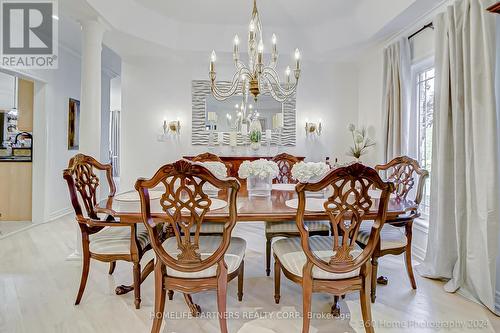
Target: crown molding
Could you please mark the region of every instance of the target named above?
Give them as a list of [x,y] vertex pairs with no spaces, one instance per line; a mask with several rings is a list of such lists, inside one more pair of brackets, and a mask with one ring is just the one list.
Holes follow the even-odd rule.
[[68,45],[66,43],[62,42],[59,39],[58,47],[59,45],[59,48],[65,51],[75,57],[81,59],[81,53]]
[[415,20],[410,24],[403,30],[397,33],[386,39],[383,43],[384,47],[386,47],[393,43],[397,40],[402,37],[406,37],[414,31],[424,25],[429,23],[434,17],[438,12],[442,10],[444,6],[445,6],[453,0],[441,0],[431,9],[425,13]]

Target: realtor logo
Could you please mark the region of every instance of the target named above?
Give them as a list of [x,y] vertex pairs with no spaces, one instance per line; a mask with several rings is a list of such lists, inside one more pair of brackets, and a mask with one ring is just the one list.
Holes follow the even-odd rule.
[[53,69],[57,68],[57,24],[58,20],[57,11],[57,4],[56,0],[33,0],[29,1],[13,0],[0,0],[1,10],[1,59],[0,63],[1,67],[32,69]]

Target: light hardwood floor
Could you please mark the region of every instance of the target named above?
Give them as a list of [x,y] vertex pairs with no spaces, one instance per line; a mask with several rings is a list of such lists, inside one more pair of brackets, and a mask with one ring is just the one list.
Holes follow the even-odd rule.
[[[65,261],[74,244],[76,224],[70,216],[54,222],[31,228],[0,240],[0,332],[52,333],[57,332],[149,332],[153,298],[153,282],[151,275],[142,286],[142,309],[134,310],[133,293],[123,296],[116,296],[113,291],[116,285],[131,282],[131,264],[119,263],[113,276],[107,275],[108,265],[93,261],[89,279],[82,303],[78,306],[73,305],[80,277],[80,262]],[[377,332],[500,332],[500,320],[483,307],[457,295],[444,292],[440,282],[417,277],[418,291],[412,291],[407,279],[402,257],[389,257],[380,259],[379,272],[391,278],[388,286],[379,286],[377,300],[372,309]],[[282,303],[275,306],[273,298],[273,279],[265,276],[264,258],[265,240],[262,224],[239,224],[233,234],[247,239],[248,245],[245,263],[245,292],[243,302],[239,303],[236,297],[236,282],[229,285],[228,309],[234,318],[228,321],[230,332],[251,333],[258,332],[273,333],[285,333],[300,332],[301,318],[295,316],[301,312],[301,293],[298,287],[282,277]],[[165,332],[218,332],[218,321],[210,316],[216,310],[215,293],[194,294],[194,301],[201,305],[205,318],[182,319],[189,314],[182,298],[179,294],[166,304],[166,318],[163,325]],[[343,314],[340,319],[318,318],[312,320],[312,332],[363,332],[360,323],[361,316],[357,294],[350,294],[341,305]],[[332,297],[324,294],[315,294],[313,298],[313,311],[317,316],[329,313]],[[434,329],[436,325],[455,325],[453,329]],[[143,259],[144,265],[152,254]],[[414,325],[405,330],[404,325]]]

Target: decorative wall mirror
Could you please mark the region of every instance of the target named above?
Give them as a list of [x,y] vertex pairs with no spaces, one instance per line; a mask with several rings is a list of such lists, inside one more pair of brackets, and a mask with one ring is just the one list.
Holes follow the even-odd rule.
[[[223,133],[223,145],[229,145],[231,131],[237,132],[237,145],[243,145],[247,143],[241,133],[245,123],[248,129],[249,120],[242,116],[241,110],[242,98],[241,94],[233,96],[224,101],[218,101],[212,96],[210,88],[210,80],[192,80],[192,145],[209,145],[210,131]],[[295,146],[296,142],[296,99],[294,95],[283,103],[274,100],[268,90],[264,89],[256,104],[250,96],[247,103],[247,114],[253,110],[257,110],[258,116],[263,132],[271,130],[271,145]],[[230,82],[220,81],[216,85],[222,89],[230,88]],[[262,139],[263,144],[268,144],[267,139],[264,135]]]

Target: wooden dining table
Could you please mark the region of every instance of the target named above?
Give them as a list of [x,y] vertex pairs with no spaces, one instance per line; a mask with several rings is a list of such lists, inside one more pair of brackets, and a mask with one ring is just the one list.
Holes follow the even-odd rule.
[[[244,185],[237,195],[237,223],[252,222],[272,222],[295,221],[297,212],[296,208],[290,207],[290,200],[297,199],[297,194],[293,189],[283,190],[272,190],[271,195],[267,197],[250,196]],[[134,191],[128,191],[102,201],[96,206],[96,212],[114,217],[121,224],[128,225],[142,223],[141,207],[138,193]],[[418,207],[413,201],[392,196],[389,201],[387,213],[387,219],[393,219],[414,210]],[[164,190],[159,188],[150,192],[151,215],[153,219],[164,220],[165,214],[160,203],[160,197]],[[228,205],[224,207],[207,212],[204,218],[205,222],[225,222],[228,215]],[[319,208],[312,211],[305,211],[304,219],[308,221],[328,219],[327,213]],[[372,205],[370,211],[363,216],[366,221],[376,217],[379,201],[377,191],[370,191],[372,196]],[[153,270],[153,259],[144,268],[141,275],[141,283]],[[116,288],[116,294],[125,294],[134,289],[132,285],[121,285]],[[220,201],[227,201],[227,193],[221,191],[214,200]],[[329,193],[325,193],[324,198],[309,198],[313,200],[326,200]],[[151,195],[154,191],[158,196]]]
[[[297,192],[289,190],[272,190],[269,197],[249,196],[247,190],[243,188],[238,194],[237,199],[237,222],[272,222],[295,221],[297,210],[287,205],[287,201],[297,198]],[[141,208],[138,195],[136,199],[130,196],[136,191],[130,191],[115,196],[102,201],[97,205],[96,209],[98,213],[109,215],[114,217],[122,223],[126,224],[135,223],[142,223]],[[391,197],[389,201],[387,213],[387,218],[392,219],[408,212],[416,209],[417,205],[413,201],[405,199],[400,199],[396,197]],[[210,211],[205,216],[204,221],[211,222],[225,222],[225,219],[228,215],[228,206],[219,209]],[[166,214],[162,209],[159,198],[151,199],[151,210],[153,218],[162,218]],[[328,218],[327,214],[324,210],[306,211],[304,217],[305,220],[324,220]],[[364,219],[373,219],[377,214],[379,200],[375,194],[372,198],[372,207],[370,211],[364,215]],[[222,192],[216,198],[219,200],[227,200],[227,194]],[[120,199],[125,196],[130,197],[126,200]],[[310,199],[321,199],[314,197]]]

